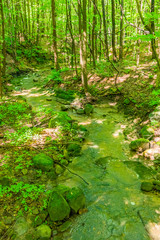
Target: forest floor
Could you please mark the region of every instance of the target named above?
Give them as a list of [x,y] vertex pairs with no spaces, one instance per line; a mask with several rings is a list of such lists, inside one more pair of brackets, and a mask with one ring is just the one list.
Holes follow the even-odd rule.
[[[0,179],[1,187],[0,191],[1,203],[0,213],[1,239],[29,239],[32,235],[32,239],[38,239],[41,231],[45,234],[42,225],[46,227],[45,229],[49,235],[48,239],[75,239],[90,240],[107,239],[114,240],[127,239],[151,239],[160,240],[159,211],[159,177],[160,151],[159,147],[160,139],[159,111],[158,107],[159,93],[155,86],[155,65],[153,61],[149,66],[145,63],[138,68],[134,66],[123,67],[117,79],[117,83],[115,86],[115,76],[104,77],[102,69],[97,68],[97,72],[91,70],[89,76],[89,85],[92,93],[84,96],[81,80],[76,78],[73,70],[65,69],[58,73],[47,66],[41,70],[37,69],[33,72],[10,80],[6,88],[11,91],[9,95],[2,99],[0,106],[1,110],[0,121],[1,125],[0,142],[0,166],[1,170]],[[67,187],[67,191],[73,187],[80,187],[84,192],[86,199],[86,207],[79,205],[79,218],[72,208],[69,220],[54,221],[48,215],[48,200],[52,189],[60,185]],[[48,172],[44,172],[42,167],[35,168],[32,158],[41,152],[54,161],[54,168]],[[136,143],[135,150],[130,152],[129,143],[140,138],[147,141]],[[141,191],[142,183],[148,186]],[[64,189],[58,189],[59,193],[64,194]],[[70,145],[72,151],[68,150]]]

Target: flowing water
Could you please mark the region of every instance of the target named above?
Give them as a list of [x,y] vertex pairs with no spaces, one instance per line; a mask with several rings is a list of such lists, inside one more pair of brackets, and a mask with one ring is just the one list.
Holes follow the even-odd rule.
[[[71,228],[62,234],[54,237],[53,239],[58,240],[62,239],[67,240],[148,240],[146,239],[160,240],[160,225],[158,224],[160,211],[160,197],[155,194],[144,194],[140,189],[142,179],[148,179],[152,177],[152,173],[139,162],[133,161],[130,156],[128,144],[124,141],[123,130],[127,122],[122,113],[118,113],[116,105],[107,102],[103,102],[95,107],[94,113],[90,117],[82,115],[78,115],[70,111],[69,113],[72,118],[77,120],[87,128],[89,133],[83,145],[82,151],[82,155],[75,158],[69,165],[68,168],[82,177],[90,184],[88,185],[78,177],[70,173],[66,170],[63,176],[59,176],[58,180],[59,184],[70,186],[78,186],[84,191],[86,198],[86,206],[88,211],[71,219],[72,223]],[[27,100],[35,109],[41,105],[47,108],[52,108],[59,111],[61,104],[57,102],[54,96],[50,102],[46,101],[47,97],[47,93],[37,89],[36,85],[33,81],[33,75],[19,78],[23,91],[15,93],[25,96]]]

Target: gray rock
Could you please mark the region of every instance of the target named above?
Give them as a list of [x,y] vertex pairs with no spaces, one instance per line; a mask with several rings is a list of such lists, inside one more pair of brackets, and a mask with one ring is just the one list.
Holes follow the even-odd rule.
[[76,187],[73,188],[67,193],[66,198],[67,201],[72,210],[77,213],[79,209],[80,209],[84,208],[85,204],[85,198],[84,194],[80,188]]
[[34,156],[32,160],[33,160],[33,163],[35,167],[42,170],[43,171],[51,171],[49,170],[53,169],[53,163],[54,163],[52,158],[51,158],[45,154],[43,153],[39,153],[41,154],[36,154],[38,155]]
[[49,215],[52,221],[59,221],[65,219],[67,217],[69,217],[70,212],[70,208],[68,204],[64,198],[63,197],[63,196],[58,193],[59,192],[53,191],[51,194],[50,199],[49,197],[48,209]]

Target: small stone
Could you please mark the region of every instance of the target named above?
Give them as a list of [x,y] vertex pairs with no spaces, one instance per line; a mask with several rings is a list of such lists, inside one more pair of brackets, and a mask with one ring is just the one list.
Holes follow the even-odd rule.
[[4,224],[7,225],[11,225],[13,223],[14,219],[11,217],[8,217],[4,218]]
[[28,172],[28,170],[26,169],[22,169],[23,176],[24,174],[25,176]]
[[58,229],[59,232],[63,232],[67,230],[71,225],[71,221],[67,221],[61,225]]
[[39,213],[39,212],[38,208],[34,208],[36,209],[33,209],[32,213],[35,215],[38,215]]
[[38,239],[44,239],[49,240],[51,237],[51,230],[49,226],[45,224],[41,224],[43,225],[38,226],[36,230],[37,230],[37,233]]
[[76,110],[76,113],[80,115],[85,113],[84,110],[85,109],[80,108]]
[[57,164],[55,166],[55,171],[57,175],[59,175],[63,173],[64,172],[64,168]]
[[148,192],[153,190],[153,184],[150,182],[142,182],[141,186],[141,190],[144,191]]
[[47,101],[52,101],[52,98],[46,98]]
[[84,110],[85,114],[88,115],[92,113],[93,111],[93,106],[90,104],[86,104]]
[[159,191],[160,191],[160,186],[159,185],[155,185],[155,187],[154,188]]
[[62,105],[64,106],[61,106],[61,111],[67,111],[69,108],[70,107],[66,105]]

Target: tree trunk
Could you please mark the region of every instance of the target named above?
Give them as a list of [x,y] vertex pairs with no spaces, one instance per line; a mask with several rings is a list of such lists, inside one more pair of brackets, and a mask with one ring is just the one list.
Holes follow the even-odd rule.
[[2,24],[2,42],[3,40],[2,45],[2,57],[3,55],[2,64],[3,65],[2,68],[1,72],[2,70],[2,75],[5,75],[6,71],[6,49],[5,34],[5,26],[4,17],[3,8],[3,4],[2,0],[0,0],[0,9]]
[[105,7],[104,0],[102,0],[102,7],[103,17],[103,21],[104,35],[105,49],[105,55],[107,59],[109,59],[109,55],[108,42],[108,38],[106,24],[106,19],[105,14],[106,16],[105,11]]
[[[152,38],[151,40],[152,54],[152,59],[155,59],[156,57],[153,49],[156,48],[155,38]],[[153,34],[155,34],[155,25],[153,16],[152,14],[151,27]],[[154,12],[155,4],[155,0],[151,0],[151,14],[155,13]]]
[[55,4],[55,0],[53,0],[51,1],[52,13],[52,18],[53,34],[53,42],[54,58],[54,63],[57,71],[58,70],[59,70],[58,56],[57,45],[57,40],[56,25],[56,19]]
[[113,57],[113,61],[116,62],[117,60],[116,50],[115,43],[115,4],[114,0],[111,0],[112,6],[112,45]]
[[123,57],[123,15],[122,11],[124,3],[123,0],[121,0],[121,8],[122,6],[121,10],[121,14],[120,27],[120,42],[119,55],[119,59],[120,61]]

